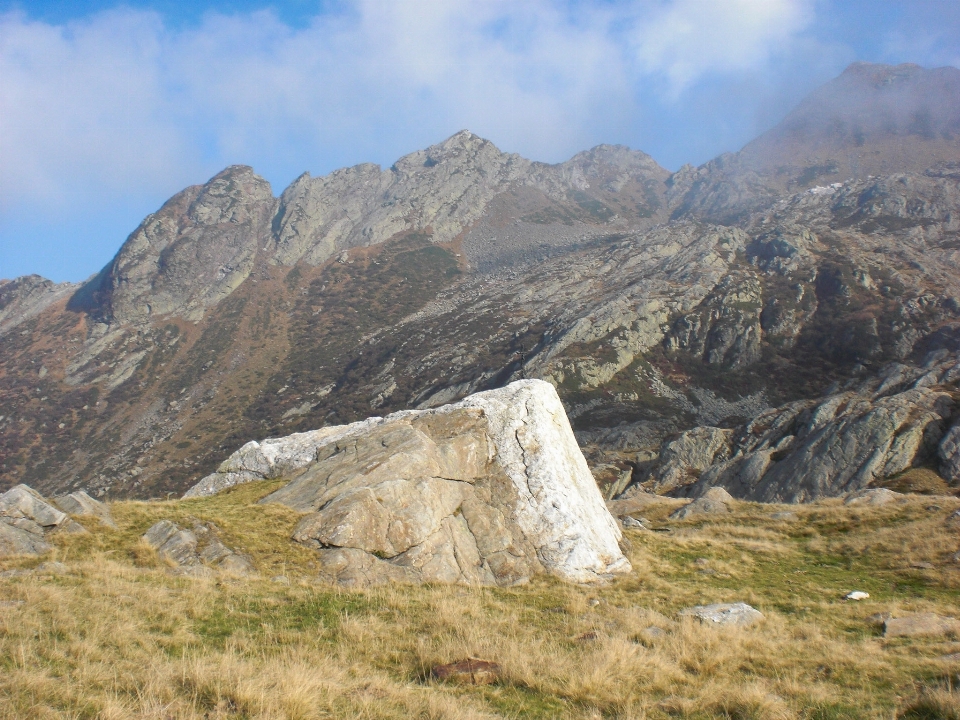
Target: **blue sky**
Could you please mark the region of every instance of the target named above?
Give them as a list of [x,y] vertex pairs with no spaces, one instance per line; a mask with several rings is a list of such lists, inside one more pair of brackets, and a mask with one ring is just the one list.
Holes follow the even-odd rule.
[[229,164],[248,163],[271,182],[276,195],[303,170],[319,176],[339,167],[369,161],[388,166],[402,154],[433,144],[465,127],[528,158],[555,163],[599,143],[620,143],[646,151],[669,170],[735,150],[778,121],[802,96],[856,60],[960,66],[960,0],[590,0],[290,0],[286,2],[139,0],[128,2],[0,1],[0,278],[37,273],[58,281],[83,279],[106,264],[143,217],[184,186],[201,183]]

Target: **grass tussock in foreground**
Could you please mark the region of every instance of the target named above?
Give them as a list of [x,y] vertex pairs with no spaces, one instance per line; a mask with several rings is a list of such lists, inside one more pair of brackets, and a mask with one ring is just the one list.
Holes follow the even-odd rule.
[[[853,509],[834,501],[791,508],[797,519],[772,519],[772,513],[786,508],[742,503],[734,514],[668,524],[665,509],[645,513],[654,526],[670,527],[670,532],[627,532],[634,573],[605,587],[575,587],[546,577],[514,589],[395,585],[353,592],[317,583],[312,552],[288,542],[297,514],[281,507],[254,504],[277,484],[260,482],[214,498],[164,503],[117,503],[111,507],[119,529],[58,538],[53,559],[65,563],[66,572],[37,571],[0,578],[0,718],[495,718],[960,718],[960,662],[942,657],[960,651],[957,637],[885,639],[868,617],[877,613],[933,612],[960,615],[960,565],[951,558],[960,546],[960,529],[946,522],[960,500],[917,496],[905,505]],[[159,518],[215,522],[225,543],[248,553],[262,573],[257,579],[176,577],[138,538]],[[690,605],[737,600],[748,602],[767,616],[759,625],[741,630],[706,627],[676,614]],[[428,679],[431,666],[469,656],[494,660],[504,669],[498,684],[482,687],[447,686]],[[856,604],[840,599],[853,588],[870,592],[870,599]],[[29,569],[41,561],[6,560],[0,570]]]

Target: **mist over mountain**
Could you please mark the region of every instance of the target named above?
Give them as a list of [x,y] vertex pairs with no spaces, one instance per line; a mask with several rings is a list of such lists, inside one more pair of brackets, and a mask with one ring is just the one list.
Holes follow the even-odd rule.
[[279,194],[250,167],[230,166],[202,186],[188,187],[146,218],[98,276],[78,286],[29,276],[0,283],[0,490],[23,481],[49,494],[79,488],[111,496],[154,497],[187,489],[245,442],[406,409],[437,406],[521,377],[544,378],[556,386],[599,481],[611,495],[632,484],[675,494],[694,492],[703,477],[745,498],[807,500],[898,480],[913,469],[931,472],[945,488],[960,482],[949,439],[956,434],[960,291],[960,69],[856,64],[809,96],[777,126],[735,153],[672,174],[639,150],[601,145],[554,166],[527,160],[466,131],[384,168],[367,163],[315,178],[305,173]]

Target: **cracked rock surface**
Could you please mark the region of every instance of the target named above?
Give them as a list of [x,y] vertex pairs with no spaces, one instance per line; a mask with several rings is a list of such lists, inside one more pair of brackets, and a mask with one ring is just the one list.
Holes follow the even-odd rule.
[[26,485],[17,485],[0,496],[0,557],[16,555],[39,555],[49,550],[50,546],[45,540],[46,536],[54,532],[86,532],[85,528],[49,503],[38,493]]
[[[807,502],[861,491],[912,468],[939,465],[941,477],[956,483],[953,469],[959,465],[956,394],[960,368],[953,353],[934,353],[920,367],[892,363],[876,376],[846,390],[815,399],[794,402],[759,414],[750,422],[731,431],[702,426],[685,432],[662,447],[659,464],[647,484],[659,490],[698,498],[711,488],[723,488],[737,498],[770,502]],[[875,489],[882,496],[891,491]]]
[[151,526],[143,536],[143,540],[151,547],[155,549],[160,557],[174,564],[181,573],[195,575],[204,575],[214,568],[237,575],[248,575],[255,574],[256,570],[250,560],[222,543],[218,535],[218,528],[211,523],[194,522],[192,530],[182,528],[172,521],[164,519]]
[[[541,380],[521,380],[500,389],[477,393],[456,404],[427,410],[405,411],[339,428],[327,428],[324,438],[315,437],[315,455],[291,482],[261,501],[282,503],[305,513],[293,534],[293,540],[319,549],[322,573],[343,585],[360,585],[393,580],[511,586],[526,581],[534,574],[546,572],[574,582],[596,582],[631,569],[619,547],[621,532],[608,510],[573,435],[555,388]],[[275,466],[290,467],[291,453],[278,453],[257,472],[271,477]],[[242,458],[234,457],[224,463],[226,475]],[[203,479],[204,488],[216,487],[216,480]]]

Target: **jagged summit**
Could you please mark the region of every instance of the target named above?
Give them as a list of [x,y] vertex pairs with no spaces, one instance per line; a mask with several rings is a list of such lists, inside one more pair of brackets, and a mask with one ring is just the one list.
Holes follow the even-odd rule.
[[[195,320],[238,288],[258,265],[292,266],[301,261],[315,267],[346,250],[380,244],[404,232],[427,232],[434,243],[451,243],[473,227],[499,197],[495,214],[555,218],[567,224],[603,225],[616,214],[640,220],[651,217],[660,204],[658,187],[667,173],[647,155],[621,147],[601,146],[558,165],[544,165],[501,151],[491,142],[465,130],[433,146],[402,157],[387,170],[369,162],[316,177],[304,172],[276,199],[268,183],[246,165],[229,166],[202,186],[191,186],[170,199],[133,232],[112,262],[77,294],[71,305],[109,324],[138,323],[159,316],[176,316]],[[503,248],[473,244],[470,259],[478,265],[496,261]],[[646,205],[609,206],[606,197],[623,194],[630,185]],[[572,214],[560,207],[572,201],[579,209]]]

